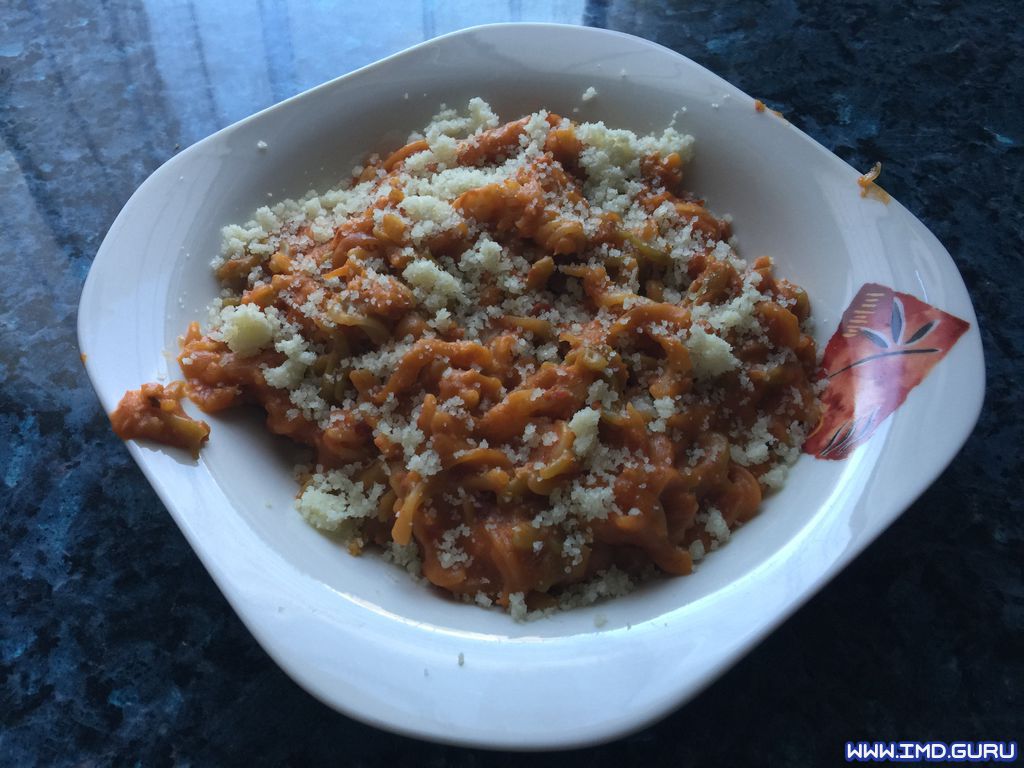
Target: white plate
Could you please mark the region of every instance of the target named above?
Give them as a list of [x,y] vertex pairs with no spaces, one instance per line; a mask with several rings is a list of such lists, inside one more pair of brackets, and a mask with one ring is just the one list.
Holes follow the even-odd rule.
[[[198,464],[171,452],[131,442],[128,448],[242,621],[277,663],[311,694],[348,715],[388,730],[450,743],[511,748],[569,747],[613,739],[663,716],[717,677],[840,570],[922,493],[954,456],[977,420],[984,391],[983,357],[974,311],[952,259],[932,234],[899,204],[860,198],[856,171],[782,119],[754,111],[752,98],[686,58],[642,39],[594,29],[549,25],[505,24],[468,29],[427,42],[265,110],[192,146],[160,167],[129,200],[102,244],[82,292],[78,334],[90,376],[104,408],[111,411],[124,391],[148,380],[181,376],[169,355],[190,319],[201,319],[217,288],[207,262],[218,252],[220,226],[245,220],[260,204],[334,184],[369,151],[397,146],[409,131],[425,124],[441,102],[462,106],[470,96],[481,95],[507,120],[540,108],[644,132],[662,129],[682,106],[678,126],[695,136],[697,155],[687,182],[719,213],[733,213],[742,254],[776,256],[779,274],[808,288],[823,345],[859,286],[874,281],[912,294],[971,323],[970,330],[892,417],[845,462],[801,458],[784,490],[691,577],[660,580],[621,600],[520,625],[506,615],[448,601],[372,555],[354,558],[305,524],[291,506],[295,489],[287,446],[267,435],[256,413],[236,413],[212,419],[213,435]],[[599,94],[585,103],[579,97],[589,85]]]

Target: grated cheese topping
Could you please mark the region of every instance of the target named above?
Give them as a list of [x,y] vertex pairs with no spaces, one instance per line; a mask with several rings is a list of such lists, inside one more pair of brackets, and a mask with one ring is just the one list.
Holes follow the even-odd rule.
[[[352,179],[333,189],[259,208],[247,223],[224,227],[216,270],[237,268],[238,279],[212,307],[209,336],[243,359],[258,355],[263,383],[286,399],[282,420],[343,442],[364,434],[380,454],[383,475],[364,462],[305,473],[296,507],[309,524],[362,542],[365,526],[402,487],[402,477],[444,486],[422,504],[431,516],[458,509],[468,520],[483,510],[479,493],[446,484],[452,463],[486,455],[512,482],[562,462],[562,483],[529,485],[526,551],[540,563],[554,557],[565,576],[564,605],[581,605],[628,591],[633,579],[613,567],[580,585],[600,525],[643,525],[660,496],[620,503],[622,477],[628,477],[635,495],[648,490],[638,476],[654,479],[671,470],[697,471],[724,456],[735,467],[751,469],[764,491],[780,488],[810,426],[794,414],[808,407],[808,394],[796,388],[773,412],[754,401],[759,380],[795,361],[791,350],[776,350],[757,309],[765,302],[796,304],[737,255],[727,229],[710,230],[700,210],[677,204],[651,170],[652,160],[665,164],[665,175],[692,160],[694,139],[672,127],[646,137],[599,122],[572,123],[541,110],[525,117],[516,140],[485,162],[464,161],[463,154],[481,148],[500,121],[488,103],[475,97],[462,112],[444,106],[422,132],[410,134],[411,151],[388,173],[379,155],[352,169]],[[563,414],[548,403],[558,383],[527,389],[531,420],[500,442],[466,436],[465,448],[446,453],[446,435],[421,427],[427,405],[471,430],[521,388],[582,349],[599,359]],[[468,205],[466,198],[483,190],[522,190],[526,172],[551,165],[552,147],[570,129],[577,146],[578,183],[568,195],[553,172],[527,208],[513,216]],[[728,540],[733,523],[711,497],[701,497],[694,532],[678,550],[694,563]],[[464,523],[446,528],[435,541],[436,565],[457,575],[475,566],[478,529]],[[688,319],[643,323],[614,343],[610,342],[627,315],[661,303],[687,306]],[[614,443],[622,424],[639,425],[648,444],[686,445],[677,467],[663,466],[657,452]],[[709,261],[728,266],[737,276],[728,293],[708,300],[695,277]],[[345,232],[369,237],[355,277],[329,255]],[[385,557],[415,574],[434,566],[413,543],[387,545]],[[483,607],[502,600],[519,620],[530,616],[525,595],[476,592],[467,597]],[[402,374],[412,378],[407,394],[377,399],[364,391]],[[459,342],[483,344],[488,356],[461,358]],[[425,391],[418,376],[428,368],[446,394]],[[243,299],[269,290],[277,292],[273,306]],[[745,400],[725,402],[724,387],[743,388]],[[701,434],[724,433],[722,445],[701,442]],[[686,419],[703,408],[710,413],[695,427]],[[425,343],[441,345],[413,366]],[[750,355],[751,345],[769,348],[768,356]],[[490,346],[502,333],[513,337],[503,346]],[[367,216],[364,229],[350,229],[358,216]],[[589,86],[580,98],[590,102],[598,91]],[[531,216],[548,223],[530,230]],[[282,271],[292,282],[280,290]],[[777,424],[790,420],[782,438]],[[619,234],[608,238],[609,221]],[[607,282],[595,289],[597,273]]]

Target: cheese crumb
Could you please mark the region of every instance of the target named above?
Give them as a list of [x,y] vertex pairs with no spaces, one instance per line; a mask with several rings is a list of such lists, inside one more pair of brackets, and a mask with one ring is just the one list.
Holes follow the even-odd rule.
[[[739,361],[735,350],[750,340],[772,347],[755,310],[760,301],[787,302],[759,290],[761,279],[733,250],[731,242],[717,242],[669,201],[647,211],[643,204],[653,182],[643,170],[649,158],[676,154],[684,164],[692,157],[693,138],[672,129],[646,136],[592,122],[576,125],[582,197],[571,199],[548,187],[538,204],[562,220],[582,224],[588,247],[579,255],[591,267],[619,264],[632,245],[611,246],[598,236],[601,218],[613,214],[624,231],[641,232],[659,266],[660,291],[646,298],[637,274],[608,273],[624,299],[592,313],[584,279],[561,275],[528,291],[541,249],[519,247],[501,225],[464,216],[460,195],[491,185],[519,184],[525,167],[540,161],[552,126],[545,110],[526,116],[518,144],[478,166],[458,166],[458,152],[500,122],[488,104],[477,97],[461,112],[442,106],[433,121],[409,141],[424,140],[426,148],[408,157],[390,174],[380,167],[383,158],[374,154],[338,188],[258,208],[247,223],[225,227],[217,266],[234,259],[249,290],[269,285],[283,254],[294,274],[324,281],[321,289],[276,288],[273,305],[237,304],[245,289],[226,288],[211,309],[210,337],[241,357],[272,350],[284,358],[276,366],[260,365],[265,384],[285,391],[284,417],[298,429],[301,418],[326,430],[332,425],[366,431],[386,456],[384,475],[405,469],[427,479],[443,473],[440,449],[416,425],[423,410],[395,399],[367,402],[349,374],[359,370],[384,383],[421,339],[470,340],[489,346],[497,333],[514,336],[494,353],[508,353],[516,375],[472,402],[450,394],[437,408],[470,426],[519,382],[546,381],[536,373],[564,361],[567,349],[612,326],[624,312],[656,301],[688,306],[693,324],[651,323],[635,329],[639,344],[628,341],[615,351],[639,375],[627,378],[611,364],[565,414],[560,384],[545,383],[529,395],[534,409],[521,435],[495,445],[514,466],[535,469],[558,457],[568,428],[576,463],[531,521],[536,533],[523,552],[567,571],[583,563],[602,519],[624,524],[643,523],[647,506],[617,505],[615,491],[624,472],[656,473],[655,464],[635,448],[614,448],[600,443],[600,420],[634,407],[646,422],[651,440],[679,443],[679,459],[693,467],[711,457],[684,432],[669,426],[695,406],[710,406],[729,439],[730,461],[755,467],[763,489],[779,488],[799,453],[805,427],[795,420],[783,439],[768,430],[807,396],[803,389],[785,395],[750,428],[748,418],[755,390],[750,374],[789,362],[778,353],[757,364]],[[389,481],[363,484],[365,465],[336,470],[302,470],[307,481],[294,504],[310,524],[361,545],[373,538],[360,531],[389,495]],[[396,294],[409,301],[399,276],[416,299],[418,320],[397,339],[401,311],[367,311],[363,291],[345,286],[349,276],[325,276],[335,265],[316,257],[353,215],[367,215],[386,230],[399,219],[400,246],[366,250],[362,273],[390,306]],[[650,377],[667,375],[663,362],[650,354],[656,336],[670,336],[689,351],[695,385],[677,397],[653,397]],[[701,254],[737,270],[743,287],[724,300],[704,301],[689,293],[691,260]],[[612,567],[587,583],[557,586],[559,608],[574,607],[630,590],[633,581]],[[377,325],[372,347],[357,346],[339,357],[325,339],[339,326],[329,313],[336,305],[344,313],[368,315]],[[442,568],[466,568],[478,546],[476,527],[461,525],[442,531],[434,553]],[[689,552],[695,563],[730,538],[723,513],[712,507],[698,513]],[[418,576],[422,573],[418,543],[384,545],[384,557]],[[479,502],[474,492],[445,482],[436,499],[456,508]],[[509,612],[519,622],[549,612],[528,610],[524,592],[509,595]],[[724,384],[740,391],[739,411],[723,399],[713,380],[736,371]],[[507,324],[510,316],[537,318],[548,326],[536,334]],[[434,366],[408,397],[423,403],[434,384]],[[447,366],[493,376],[485,364],[451,360]],[[327,331],[311,337],[294,321],[297,312]],[[486,608],[494,601],[485,591],[463,598]],[[591,85],[579,97],[586,103],[600,95]],[[719,430],[707,417],[697,431]],[[605,616],[595,614],[595,626],[604,626]],[[486,439],[466,444],[488,448]]]
[[407,282],[414,287],[414,294],[430,311],[436,311],[460,298],[463,294],[463,287],[459,279],[442,269],[434,262],[429,259],[419,258],[408,264],[401,275]]
[[361,481],[354,481],[344,470],[332,470],[326,473],[314,474],[296,502],[297,509],[304,518],[315,527],[325,531],[343,531],[349,521],[375,516],[386,487],[378,482],[367,489]]
[[525,600],[525,596],[523,592],[517,592],[509,594],[509,610],[510,614],[515,621],[521,622],[526,620],[528,612]]
[[691,556],[694,562],[699,562],[705,555],[705,549],[702,541],[698,539],[691,543],[688,549]]
[[574,433],[575,437],[573,444],[574,453],[578,456],[585,456],[598,442],[598,428],[600,420],[600,411],[587,407],[576,412],[566,425]]
[[721,512],[716,508],[712,507],[708,509],[708,515],[704,530],[711,535],[715,545],[723,544],[728,541],[730,534],[730,530]]
[[275,324],[256,304],[242,304],[235,306],[229,306],[222,309],[220,315],[221,326],[220,332],[231,351],[244,357],[253,355],[269,344],[275,333]]
[[698,326],[694,325],[690,329],[686,344],[691,357],[694,374],[697,379],[711,379],[731,370],[738,368],[740,363],[733,353],[731,345],[725,340],[716,335],[708,333]]

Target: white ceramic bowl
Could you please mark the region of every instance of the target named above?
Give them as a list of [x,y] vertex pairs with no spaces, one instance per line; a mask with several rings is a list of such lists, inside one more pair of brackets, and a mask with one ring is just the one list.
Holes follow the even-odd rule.
[[[661,717],[713,680],[829,580],[922,493],[954,456],[976,421],[984,392],[983,356],[974,313],[964,285],[947,251],[902,205],[860,198],[857,172],[781,118],[755,111],[752,98],[686,58],[639,38],[593,29],[552,25],[508,24],[469,29],[432,40],[283,102],[191,146],[158,169],[128,201],[101,246],[82,292],[78,334],[89,374],[104,408],[111,411],[124,391],[148,380],[181,376],[171,357],[189,320],[199,319],[218,288],[207,264],[218,250],[220,226],[245,220],[260,204],[334,184],[369,151],[395,147],[443,103],[462,106],[471,95],[484,96],[505,119],[541,108],[644,132],[662,129],[683,106],[677,124],[698,140],[688,186],[707,198],[713,211],[733,214],[742,254],[776,256],[779,274],[807,287],[823,345],[858,287],[873,281],[913,294],[971,323],[970,330],[891,418],[845,462],[800,459],[783,491],[767,500],[761,514],[688,577],[657,581],[624,598],[522,625],[505,614],[447,601],[374,555],[355,558],[308,526],[292,508],[295,487],[289,447],[267,434],[257,413],[233,413],[212,419],[213,435],[198,464],[151,445],[129,444],[130,451],[232,606],[272,658],[307,691],[346,714],[385,729],[438,741],[515,749],[577,746],[613,739]],[[599,95],[584,103],[580,95],[590,85]]]

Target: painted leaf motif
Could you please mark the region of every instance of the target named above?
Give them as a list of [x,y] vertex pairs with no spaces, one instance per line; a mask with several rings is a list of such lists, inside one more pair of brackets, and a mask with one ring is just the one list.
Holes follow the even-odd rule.
[[913,344],[923,339],[939,324],[939,320],[932,320],[921,326],[906,342],[907,345]]
[[892,302],[891,319],[891,332],[894,343],[898,345],[901,343],[903,329],[905,324],[904,318],[905,316],[903,304],[898,297],[894,297]]
[[849,428],[849,422],[845,422],[838,427],[829,440],[821,450],[819,455],[827,455],[840,440],[840,434]]
[[832,453],[843,453],[862,439],[864,435],[870,433],[877,410],[867,416],[852,420],[838,430],[829,443],[820,453],[820,457],[825,457]]
[[889,347],[889,343],[881,334],[866,328],[860,329],[862,334],[877,346],[884,349]]
[[855,422],[850,421],[841,426],[832,437],[828,444],[821,450],[819,455],[824,457],[835,451],[838,451],[849,442],[855,431],[856,426]]
[[804,452],[826,460],[843,460],[852,454],[905,400],[970,327],[969,323],[923,302],[909,294],[896,292],[880,284],[868,283],[859,290],[847,308],[823,355],[821,373],[827,385],[821,396],[823,412],[821,421],[804,443]]

